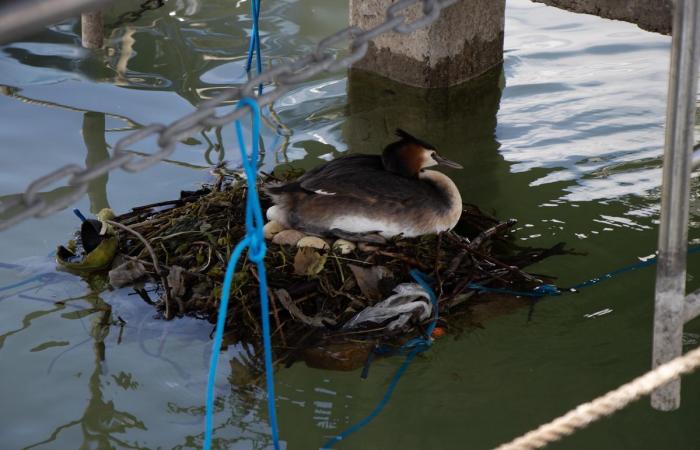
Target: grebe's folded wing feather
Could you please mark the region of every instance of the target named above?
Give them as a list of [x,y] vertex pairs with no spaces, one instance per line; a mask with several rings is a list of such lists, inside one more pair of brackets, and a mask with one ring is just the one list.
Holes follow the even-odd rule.
[[386,206],[406,206],[434,201],[438,193],[436,187],[431,184],[423,182],[415,178],[407,177],[385,171],[379,157],[363,160],[359,157],[366,157],[370,155],[359,155],[355,161],[344,161],[340,164],[330,164],[355,157],[351,156],[335,160],[328,164],[324,164],[318,172],[310,171],[299,179],[300,187],[305,191],[311,194],[349,198],[353,198],[369,204],[375,204],[380,203]]
[[344,156],[330,161],[312,168],[296,180],[285,183],[270,183],[264,188],[268,194],[275,195],[286,193],[301,192],[305,192],[309,194],[318,193],[317,191],[322,191],[326,193],[335,193],[339,188],[347,177],[358,171],[365,170],[379,169],[383,168],[380,156],[359,154]]
[[301,188],[311,193],[337,194],[338,193],[346,194],[349,188],[356,185],[360,179],[365,177],[369,174],[375,174],[380,171],[384,171],[380,156],[376,155],[367,155],[359,154],[357,155],[350,155],[335,159],[319,166],[305,173],[298,181]]

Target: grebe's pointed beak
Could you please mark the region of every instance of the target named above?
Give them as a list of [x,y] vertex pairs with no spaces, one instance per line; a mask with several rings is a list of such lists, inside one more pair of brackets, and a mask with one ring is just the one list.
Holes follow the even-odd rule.
[[437,162],[440,166],[441,165],[452,168],[459,169],[463,169],[463,166],[458,163],[443,157],[437,154],[434,154],[433,157]]

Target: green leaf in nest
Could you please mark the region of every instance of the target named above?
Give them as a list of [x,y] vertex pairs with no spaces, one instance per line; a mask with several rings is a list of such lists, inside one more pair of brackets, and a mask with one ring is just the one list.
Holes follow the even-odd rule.
[[232,281],[232,291],[236,291],[240,289],[246,285],[250,280],[250,276],[248,272],[242,270],[234,274]]

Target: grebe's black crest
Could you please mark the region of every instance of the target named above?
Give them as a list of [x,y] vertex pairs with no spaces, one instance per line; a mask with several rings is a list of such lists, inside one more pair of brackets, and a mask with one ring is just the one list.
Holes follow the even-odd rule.
[[436,147],[431,144],[419,139],[402,129],[398,128],[395,131],[395,135],[403,139],[398,142],[406,141],[406,143],[413,143],[418,145],[428,150],[436,150]]

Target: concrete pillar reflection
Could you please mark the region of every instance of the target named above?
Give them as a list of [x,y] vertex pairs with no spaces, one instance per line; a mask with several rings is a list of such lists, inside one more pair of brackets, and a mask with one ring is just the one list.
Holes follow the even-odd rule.
[[[90,168],[96,164],[109,158],[109,154],[105,137],[105,114],[97,112],[86,112],[83,117],[82,134],[87,151],[87,156],[85,161],[86,167]],[[88,187],[88,194],[90,202],[90,211],[95,214],[104,208],[108,208],[109,204],[107,196],[107,192],[108,174],[104,174],[89,182]]]

